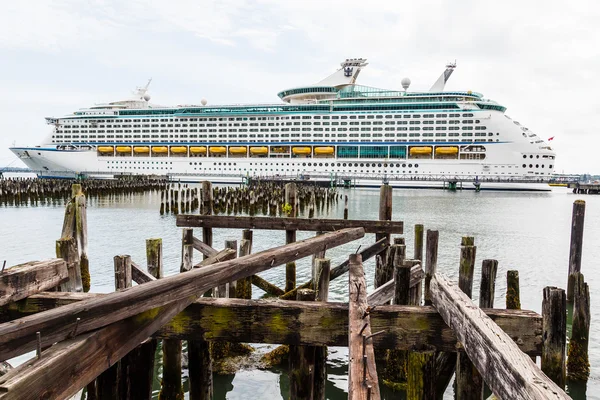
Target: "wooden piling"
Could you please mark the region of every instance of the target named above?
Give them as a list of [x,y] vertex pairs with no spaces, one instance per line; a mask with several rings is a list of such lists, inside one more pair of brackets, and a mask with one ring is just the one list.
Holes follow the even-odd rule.
[[[313,400],[325,400],[325,393],[327,378],[327,359],[328,349],[324,346],[315,346],[314,377]],[[316,301],[323,302],[328,302],[328,296],[330,277],[330,260],[323,258],[315,258],[315,283]]]
[[507,273],[507,281],[506,304],[506,309],[521,309],[520,299],[520,295],[519,274],[517,270],[508,270]]
[[436,272],[437,268],[438,242],[439,236],[439,231],[427,229],[426,246],[425,274],[424,305],[431,305],[430,290],[430,283],[433,276]]
[[[291,205],[291,210],[289,214],[290,217],[293,218],[297,217],[297,187],[295,183],[289,183],[285,185],[285,198],[286,204]],[[296,287],[296,266],[295,262],[291,262],[286,265],[286,277],[285,292],[288,292]],[[288,244],[296,241],[296,230],[286,230],[286,244]]]
[[568,377],[569,381],[587,382],[590,374],[590,366],[588,353],[590,321],[590,297],[588,284],[585,283],[583,274],[577,272],[573,274],[573,307],[572,332],[568,347],[567,368]]
[[436,398],[436,352],[432,349],[426,349],[420,350],[416,349],[408,353],[407,383],[406,400],[427,400]]
[[[149,338],[129,353],[123,360],[127,364],[129,371],[129,383],[128,398],[132,400],[142,400],[151,398],[153,385],[155,354],[158,344],[156,339]],[[163,275],[162,270],[162,239],[146,239],[147,268],[148,274],[159,280]]]
[[423,261],[423,246],[424,226],[421,224],[416,224],[414,227],[414,255],[413,259],[419,260]]
[[479,308],[494,308],[495,282],[497,273],[498,261],[496,260],[487,259],[482,261],[482,272],[480,288],[479,303]]
[[[112,360],[112,364],[109,369],[102,373],[96,380],[97,399],[101,400],[118,399],[127,397],[121,397],[125,394],[128,387],[129,379],[127,365],[125,365],[119,360]],[[114,265],[115,287],[116,291],[125,289],[132,286],[131,261],[130,256],[125,255],[114,256]]]
[[[252,299],[252,282],[251,277],[247,278],[244,278],[237,281],[236,290],[236,297],[243,299]],[[252,240],[242,239],[240,242],[239,252],[239,256],[242,257],[247,255],[251,253]]]
[[[392,217],[392,186],[385,184],[380,187],[379,210],[379,221],[390,221]],[[376,288],[386,283],[390,279],[391,265],[387,269],[385,263],[387,257],[376,257],[376,261],[375,280]],[[378,241],[385,238],[388,246],[390,241],[390,235],[377,233],[376,236],[376,241]]]
[[344,206],[343,219],[346,220],[347,220],[349,215],[348,214],[348,196],[346,195],[344,195]]
[[[294,400],[305,399],[313,399],[315,375],[315,346],[307,346],[289,345],[289,370],[290,392],[290,399]],[[302,289],[297,292],[297,300],[302,301],[314,301],[316,294],[314,290],[306,289]]]
[[567,289],[567,301],[572,304],[573,300],[573,292],[574,280],[573,275],[581,270],[581,265],[583,241],[584,220],[585,214],[585,201],[581,200],[576,200],[573,204],[570,245],[569,264],[569,275]]
[[566,296],[564,290],[554,287],[545,287],[543,291],[542,316],[543,320],[542,326],[543,332],[542,347],[541,368],[544,373],[561,388],[565,388],[566,369],[565,360],[566,338]]

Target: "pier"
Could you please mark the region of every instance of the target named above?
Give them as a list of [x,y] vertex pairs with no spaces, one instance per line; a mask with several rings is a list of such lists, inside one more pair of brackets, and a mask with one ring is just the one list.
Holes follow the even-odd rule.
[[578,194],[600,194],[600,183],[581,183],[578,182],[574,183],[569,183],[568,186],[569,189],[573,189],[573,193]]
[[[589,289],[581,272],[581,263],[585,202],[578,200],[574,205],[566,290],[547,286],[540,295],[542,314],[520,309],[518,270],[507,273],[506,307],[494,308],[498,261],[482,260],[482,277],[475,277],[476,238],[466,235],[457,246],[460,256],[456,283],[437,271],[439,231],[416,225],[408,229],[402,221],[392,221],[392,188],[387,184],[380,187],[379,220],[303,218],[298,218],[300,206],[309,207],[318,196],[323,208],[340,198],[333,190],[300,188],[295,183],[266,187],[275,193],[277,216],[227,216],[228,210],[235,210],[235,203],[205,181],[194,198],[199,214],[180,206],[175,224],[182,229],[179,273],[164,277],[162,240],[154,238],[146,240],[146,262],[122,254],[114,256],[115,293],[90,293],[85,187],[75,183],[70,189],[63,227],[56,248],[56,257],[1,269],[0,280],[0,361],[36,350],[34,358],[0,376],[0,399],[70,398],[84,388],[89,398],[106,399],[151,398],[153,362],[158,340],[162,342],[163,372],[160,399],[182,399],[182,340],[186,341],[191,400],[212,398],[212,373],[218,362],[230,355],[251,351],[247,343],[266,343],[286,346],[275,350],[288,360],[291,399],[325,399],[327,345],[349,347],[348,394],[350,399],[380,399],[380,385],[403,389],[408,399],[440,398],[455,373],[458,398],[480,398],[489,391],[503,399],[566,399],[566,381],[585,381],[590,373],[587,348],[589,337]],[[286,245],[252,253],[254,230],[267,230],[286,238]],[[375,234],[370,246],[354,248],[340,265],[332,266],[327,251],[363,238],[365,234]],[[348,302],[328,302],[328,290],[331,280],[347,278]],[[285,264],[286,286],[279,287],[256,274]],[[311,280],[298,283],[296,261],[310,256]],[[213,241],[215,229],[238,229],[242,234],[217,245]],[[567,304],[572,305],[573,330],[567,351]],[[253,285],[274,297],[262,300],[251,299]],[[366,276],[364,264],[369,259],[377,260],[374,276]],[[478,303],[472,301],[474,279],[481,279]],[[408,249],[403,236],[406,230],[415,236],[413,249]],[[314,232],[314,236],[297,242],[297,231]],[[251,215],[250,196],[247,209],[240,205],[238,210]],[[368,293],[366,281],[375,281],[375,290]],[[224,206],[215,205],[215,193],[222,197]],[[534,361],[541,356],[541,369]]]

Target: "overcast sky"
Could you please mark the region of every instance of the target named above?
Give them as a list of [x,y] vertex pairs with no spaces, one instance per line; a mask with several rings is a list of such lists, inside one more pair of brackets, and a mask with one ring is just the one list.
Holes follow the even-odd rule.
[[152,76],[150,91],[153,103],[168,105],[199,103],[203,97],[211,104],[260,102],[278,102],[277,91],[295,86],[315,83],[333,72],[344,58],[365,57],[371,63],[360,75],[358,83],[397,90],[403,77],[411,77],[413,90],[428,90],[450,60],[459,63],[445,90],[475,90],[507,107],[506,113],[545,139],[555,137],[551,144],[557,152],[556,171],[568,173],[600,173],[599,92],[600,7],[592,1],[395,1],[192,0],[27,0],[4,2],[0,18],[0,165],[21,165],[7,148],[12,145],[37,145],[49,131],[44,116],[61,116],[96,103],[122,99]]

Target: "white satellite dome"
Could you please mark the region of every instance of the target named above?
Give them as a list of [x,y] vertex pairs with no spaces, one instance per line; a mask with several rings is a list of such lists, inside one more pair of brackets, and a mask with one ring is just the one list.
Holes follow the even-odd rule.
[[143,98],[144,98],[145,101],[149,101],[151,98],[152,97],[148,94],[144,94]]
[[401,82],[402,87],[406,90],[408,89],[411,83],[411,80],[408,78],[403,78]]
[[201,104],[204,106],[206,106],[207,102],[207,100],[203,98],[201,101]]

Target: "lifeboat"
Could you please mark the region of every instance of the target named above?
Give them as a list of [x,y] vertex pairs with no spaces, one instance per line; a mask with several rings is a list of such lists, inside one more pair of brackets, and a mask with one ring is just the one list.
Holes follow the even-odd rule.
[[289,148],[287,147],[271,147],[271,152],[274,153],[287,153],[289,152]]
[[314,150],[315,155],[333,155],[334,153],[334,148],[329,146],[330,147],[315,147]]
[[100,146],[99,148],[98,146],[98,151],[102,153],[112,153],[114,150],[115,149],[111,146]]
[[207,148],[204,146],[201,146],[197,147],[190,147],[190,152],[193,154],[206,154],[206,152]]
[[227,151],[226,147],[220,146],[213,146],[209,147],[209,152],[212,154],[225,154]]
[[152,147],[152,152],[155,153],[163,154],[168,153],[168,148],[165,146],[159,146],[155,147]]
[[410,155],[430,155],[432,152],[432,148],[430,147],[411,147],[410,150]]
[[250,147],[250,153],[254,155],[264,155],[268,154],[268,148],[266,147]]
[[116,149],[117,152],[120,153],[131,153],[132,147],[130,146],[117,146]]
[[458,147],[436,147],[435,151],[436,155],[454,155],[458,153]]
[[187,147],[183,146],[173,146],[170,148],[171,152],[171,153],[178,154],[187,154]]
[[247,152],[247,148],[244,146],[231,146],[233,147],[229,147],[229,150],[230,154],[239,155],[246,154]]
[[133,153],[140,154],[145,153],[149,153],[150,149],[149,147],[145,146],[141,146],[139,147],[134,147],[133,151],[135,152]]
[[293,154],[296,155],[310,155],[311,153],[311,148],[309,147],[293,147],[292,150]]

